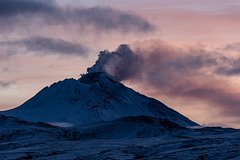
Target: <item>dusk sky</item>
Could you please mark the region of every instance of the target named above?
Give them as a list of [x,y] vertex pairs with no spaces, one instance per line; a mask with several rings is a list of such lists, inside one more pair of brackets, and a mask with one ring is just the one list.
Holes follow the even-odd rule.
[[43,88],[57,81],[67,78],[79,78],[80,74],[86,73],[87,68],[92,66],[98,58],[99,51],[107,50],[114,51],[122,44],[128,44],[131,59],[122,62],[114,63],[114,70],[109,68],[110,64],[106,67],[109,72],[115,76],[119,76],[124,84],[148,96],[156,98],[199,124],[227,126],[240,128],[240,34],[240,0],[203,0],[199,1],[189,0],[72,0],[60,0],[56,1],[46,0],[0,0],[0,110],[15,108],[30,98]]

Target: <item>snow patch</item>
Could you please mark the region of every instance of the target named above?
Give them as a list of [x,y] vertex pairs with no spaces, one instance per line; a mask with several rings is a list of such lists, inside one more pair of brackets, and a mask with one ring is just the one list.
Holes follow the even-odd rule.
[[64,122],[48,122],[48,124],[55,126],[64,128],[73,127],[74,125],[70,123]]

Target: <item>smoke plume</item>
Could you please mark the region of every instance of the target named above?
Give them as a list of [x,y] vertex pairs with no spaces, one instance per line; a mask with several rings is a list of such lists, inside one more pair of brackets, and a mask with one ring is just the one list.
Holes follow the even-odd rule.
[[98,59],[95,64],[91,67],[87,69],[87,72],[105,72],[115,77],[119,80],[125,80],[130,79],[138,75],[138,74],[141,69],[143,60],[142,57],[136,54],[132,51],[128,45],[122,44],[124,45],[120,45],[116,51],[112,52],[106,51],[108,50],[102,51],[100,53]]
[[120,45],[117,50],[113,52],[105,51],[100,52],[99,57],[95,64],[86,71],[91,72],[105,72],[115,77],[119,80],[129,80],[137,82],[144,86],[155,90],[157,94],[173,98],[179,97],[186,100],[192,99],[198,101],[203,101],[212,105],[219,111],[226,116],[231,116],[237,118],[240,113],[240,107],[239,109],[240,99],[239,94],[235,92],[226,79],[221,78],[224,76],[228,76],[230,75],[225,73],[228,68],[237,62],[239,62],[239,59],[234,59],[229,57],[225,57],[223,53],[217,52],[216,50],[210,51],[198,46],[187,48],[180,48],[169,45],[163,42],[152,42],[149,44],[141,44],[133,50],[127,45]]

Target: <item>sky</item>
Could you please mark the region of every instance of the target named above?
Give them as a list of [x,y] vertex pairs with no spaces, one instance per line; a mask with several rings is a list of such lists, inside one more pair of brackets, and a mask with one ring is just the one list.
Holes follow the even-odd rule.
[[[156,98],[201,125],[232,127],[240,128],[240,47],[240,39],[239,35],[240,29],[240,0],[203,0],[199,1],[187,0],[120,0],[48,0],[1,0],[0,5],[0,110],[5,110],[19,106],[34,95],[44,87],[48,86],[57,81],[67,78],[79,78],[80,74],[86,73],[88,67],[95,65],[94,69],[107,72],[117,77],[126,85],[148,96]],[[99,52],[105,50],[104,54],[98,56]],[[105,59],[104,63],[100,60]]]

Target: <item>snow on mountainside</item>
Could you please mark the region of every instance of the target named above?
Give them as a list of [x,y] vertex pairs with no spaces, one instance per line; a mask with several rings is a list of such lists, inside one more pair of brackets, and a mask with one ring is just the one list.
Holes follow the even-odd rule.
[[8,160],[23,159],[54,159],[61,160],[84,159],[185,159],[240,159],[240,131],[235,129],[230,129],[217,127],[195,128],[189,128],[183,127],[170,121],[146,116],[128,117],[120,118],[112,121],[104,122],[98,122],[97,124],[87,125],[78,128],[61,128],[42,123],[29,122],[15,118],[6,116],[0,114],[0,159]]
[[104,121],[112,120],[123,117],[134,116],[149,116],[157,118],[165,119],[182,126],[193,126],[198,125],[194,122],[193,122],[182,115],[164,105],[164,104],[154,99],[150,98],[138,93],[131,89],[126,87],[105,73],[100,72],[84,74],[79,80],[71,79],[66,79],[43,89],[32,98],[20,106],[14,109],[6,111],[0,113],[20,118],[26,120],[35,122],[39,121],[51,123],[57,123],[59,122],[68,124],[79,125],[89,124]]

